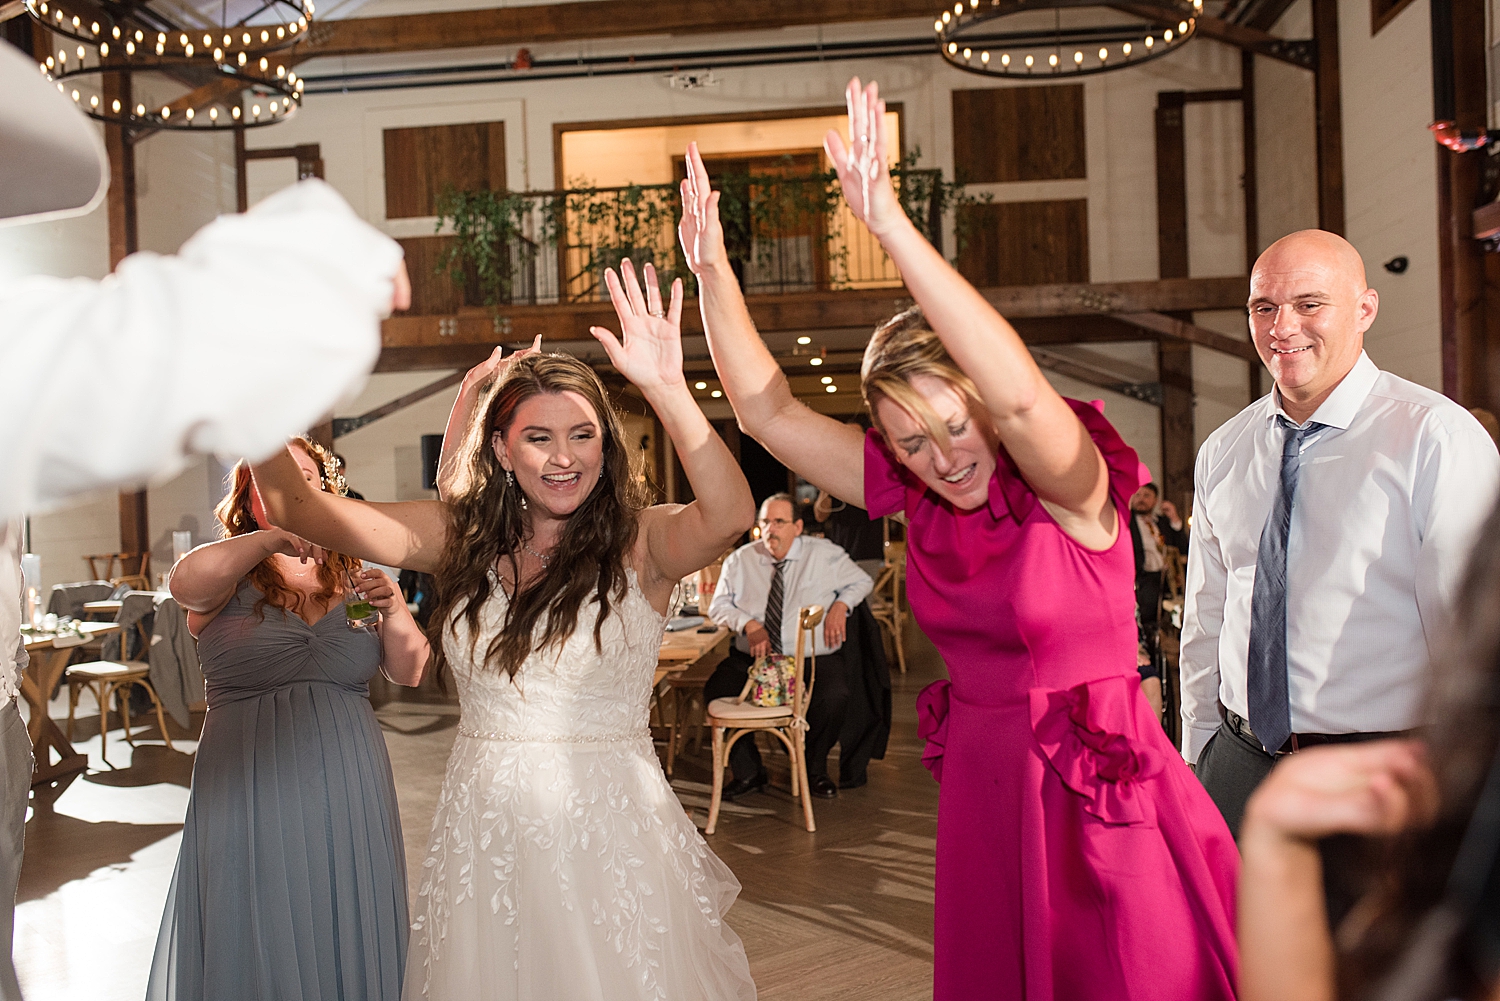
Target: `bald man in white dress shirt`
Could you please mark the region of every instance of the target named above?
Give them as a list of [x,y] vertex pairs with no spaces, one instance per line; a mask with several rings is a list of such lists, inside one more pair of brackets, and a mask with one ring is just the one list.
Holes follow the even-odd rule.
[[[196,452],[262,459],[329,411],[340,397],[362,385],[379,352],[379,318],[410,303],[400,246],[360,220],[330,186],[307,181],[268,199],[247,215],[224,217],[189,240],[175,257],[133,254],[102,282],[44,277],[0,281],[0,1001],[22,997],[11,957],[14,900],[22,859],[25,814],[32,771],[32,747],[15,700],[27,658],[21,636],[20,514],[52,506],[79,492],[173,474]],[[0,186],[0,223],[27,223],[82,214],[102,200],[110,176],[98,129],[14,48],[0,41]],[[109,384],[133,386],[137,405],[125,409],[98,388],[107,372]]]
[[1249,326],[1257,351],[1273,375],[1276,389],[1213,432],[1199,452],[1181,655],[1183,752],[1237,835],[1247,798],[1281,756],[1311,745],[1372,739],[1416,728],[1428,661],[1437,648],[1474,538],[1500,489],[1500,455],[1481,425],[1458,404],[1431,390],[1379,370],[1362,349],[1380,306],[1357,251],[1339,236],[1315,230],[1291,234],[1266,249],[1250,276]]

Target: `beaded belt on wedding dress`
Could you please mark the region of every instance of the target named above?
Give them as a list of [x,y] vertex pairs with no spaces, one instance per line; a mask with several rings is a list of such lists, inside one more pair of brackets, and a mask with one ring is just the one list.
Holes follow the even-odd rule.
[[608,743],[634,741],[649,739],[649,731],[641,730],[592,735],[525,735],[499,731],[479,731],[460,721],[457,729],[461,735],[481,739],[497,741],[529,743],[556,743],[563,744],[586,743]]

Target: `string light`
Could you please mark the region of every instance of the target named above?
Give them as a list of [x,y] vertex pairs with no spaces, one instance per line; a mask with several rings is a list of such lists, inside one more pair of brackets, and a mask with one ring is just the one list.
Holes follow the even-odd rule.
[[811,342],[811,336],[799,336],[796,341],[798,345],[809,345]]

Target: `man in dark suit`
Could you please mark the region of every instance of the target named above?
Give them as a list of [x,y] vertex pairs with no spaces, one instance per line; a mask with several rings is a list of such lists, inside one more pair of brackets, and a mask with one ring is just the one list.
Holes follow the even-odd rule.
[[1159,713],[1162,704],[1161,667],[1158,652],[1160,605],[1164,578],[1165,550],[1169,546],[1185,554],[1188,548],[1188,532],[1172,502],[1162,500],[1156,483],[1148,481],[1130,499],[1131,516],[1128,520],[1135,562],[1135,586],[1140,644],[1138,662],[1143,691]]

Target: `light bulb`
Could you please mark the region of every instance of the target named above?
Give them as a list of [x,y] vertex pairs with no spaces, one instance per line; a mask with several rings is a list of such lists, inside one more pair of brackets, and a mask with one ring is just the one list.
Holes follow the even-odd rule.
[[85,57],[85,48],[81,45],[77,47],[76,52],[78,59],[82,62]]
[[80,17],[75,15],[71,20],[72,26],[76,29],[81,26],[81,21]]
[[239,106],[234,106],[231,110],[231,115],[233,118],[238,119],[241,117],[241,110]]
[[1179,34],[1186,34],[1188,30],[1188,23],[1185,21],[1181,21],[1178,26],[1178,30]]
[[135,43],[132,41],[127,41],[126,45],[126,49],[127,55],[133,55],[135,52]]
[[837,393],[837,387],[832,384],[825,386],[825,391],[829,393]]
[[285,35],[285,27],[278,26],[276,33],[277,39],[284,39]]
[[945,25],[950,22],[952,18],[952,16],[949,12],[945,10],[942,15],[942,21]]
[[185,117],[190,121],[194,120],[195,114],[195,110],[190,107],[185,111]]
[[1128,57],[1131,53],[1132,49],[1131,43],[1127,42],[1123,44],[1122,49],[1123,54]]
[[245,52],[241,51],[237,56],[238,65],[245,66],[247,62],[247,56]]
[[40,11],[44,16],[49,12],[49,5],[44,2],[40,4]]
[[244,32],[242,35],[242,40],[243,44],[248,45],[251,43],[251,36],[249,32]]
[[90,100],[90,104],[91,108],[97,109],[99,105],[99,99],[97,95],[93,95]]
[[121,110],[121,103],[118,99],[112,100],[111,109],[114,114],[119,114]]
[[158,32],[157,44],[165,44],[167,40],[167,35],[163,32]]
[[194,47],[192,43],[188,43],[185,47],[185,55],[188,57],[192,57],[194,54]]
[[298,30],[298,26],[295,22],[288,25],[288,30],[294,35]]
[[957,2],[959,3],[955,3],[953,12],[955,16],[961,15],[963,11],[963,7],[962,2]]
[[1049,57],[1048,61],[1050,66],[1054,68],[1058,65],[1058,58],[1056,53],[1052,53]]
[[966,61],[971,59],[972,54],[972,50],[968,47],[964,48],[962,53],[963,57]]
[[947,47],[947,50],[950,55],[955,54],[957,50],[957,46],[956,43],[950,42]]
[[78,90],[75,89],[71,91],[71,95],[72,99],[75,103],[79,101],[81,96]]
[[1147,48],[1150,48],[1154,46],[1154,37],[1149,35],[1144,39],[1144,43]]
[[269,40],[269,34],[267,30],[262,30],[260,38],[262,43],[267,43]]
[[1101,62],[1106,61],[1108,56],[1108,52],[1106,48],[1101,47],[1098,54]]
[[93,21],[91,25],[91,31],[93,35],[98,35],[101,29],[101,27],[97,21]]
[[821,366],[824,361],[822,357],[814,357],[809,360],[809,364],[816,366]]
[[212,37],[208,34],[204,34],[202,42],[203,47],[207,48],[212,45]]
[[185,33],[181,33],[179,39],[179,44],[186,47],[189,43],[189,38]]
[[59,50],[58,55],[58,62],[61,64],[66,64],[67,54],[65,50]]
[[137,117],[141,117],[145,115],[145,106],[142,104],[137,104],[135,113]]
[[1074,58],[1075,65],[1080,65],[1083,60],[1083,55],[1081,51],[1075,51]]
[[1173,37],[1173,31],[1170,29],[1166,29],[1164,32],[1164,40],[1169,43]]
[[46,60],[45,65],[48,70],[55,68],[55,62],[53,57],[49,56]]
[[278,102],[272,101],[269,107],[270,111],[273,115],[278,113]]
[[261,113],[261,106],[258,104],[254,104],[252,107],[252,112],[254,116],[258,118]]
[[833,380],[832,376],[825,376],[821,378],[821,383],[826,385],[832,384]]
[[1024,58],[1025,66],[1029,69],[1033,67],[1034,63],[1034,58],[1030,53]]
[[121,31],[118,25],[116,25],[112,28],[111,35],[114,39],[119,40],[121,36]]
[[694,388],[698,390],[703,390],[707,389],[707,383],[702,381],[694,382]]
[[223,55],[223,51],[221,48],[215,47],[213,54],[213,58],[216,63],[222,61]]
[[232,44],[232,36],[226,33],[223,37],[223,44],[226,48]]
[[943,23],[940,19],[934,21],[934,27],[935,31],[941,31]]
[[262,57],[259,61],[259,69],[263,72],[267,71],[269,66],[268,60],[266,57]]
[[211,121],[216,122],[219,114],[219,111],[217,107],[211,107],[209,114]]
[[139,29],[134,32],[134,41],[139,43],[144,41],[144,33]]
[[797,337],[797,344],[802,345],[807,345],[811,343],[811,337],[806,335]]
[[990,60],[990,53],[987,51],[983,51],[981,54],[981,63],[987,66]]
[[712,398],[721,398],[723,394],[721,390],[713,390],[710,394]]
[[1001,63],[1003,67],[1008,67],[1011,61],[1010,57],[1008,53],[1003,53],[1001,59]]
[[286,69],[284,65],[278,65],[276,74],[279,79],[286,77]]
[[171,113],[171,108],[168,106],[163,106],[161,114],[164,119],[169,118]]

